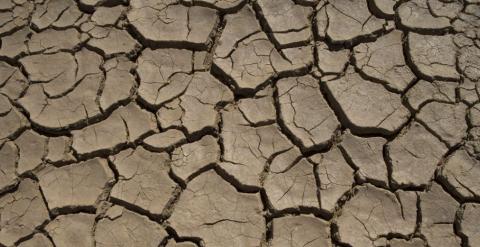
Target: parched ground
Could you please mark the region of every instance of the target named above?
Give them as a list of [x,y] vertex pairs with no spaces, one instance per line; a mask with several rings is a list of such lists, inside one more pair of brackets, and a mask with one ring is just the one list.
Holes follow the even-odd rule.
[[0,247],[39,247],[348,247],[480,247],[480,0],[0,0]]

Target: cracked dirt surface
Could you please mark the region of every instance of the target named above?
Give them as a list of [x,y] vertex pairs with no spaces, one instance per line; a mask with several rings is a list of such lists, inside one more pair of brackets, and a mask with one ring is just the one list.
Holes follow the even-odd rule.
[[480,247],[480,28],[480,0],[0,0],[0,247],[254,247]]

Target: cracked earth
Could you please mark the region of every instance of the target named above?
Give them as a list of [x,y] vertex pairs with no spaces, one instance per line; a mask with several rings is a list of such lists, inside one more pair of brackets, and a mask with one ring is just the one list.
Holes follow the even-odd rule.
[[0,0],[0,247],[7,247],[341,247],[480,247],[480,0]]

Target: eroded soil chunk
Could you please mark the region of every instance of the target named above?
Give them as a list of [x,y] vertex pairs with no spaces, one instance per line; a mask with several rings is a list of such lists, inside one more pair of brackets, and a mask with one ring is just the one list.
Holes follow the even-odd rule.
[[417,197],[414,192],[400,192],[396,194],[369,185],[356,188],[356,193],[350,200],[346,202],[343,208],[342,213],[336,221],[338,228],[339,240],[343,243],[361,247],[368,247],[373,246],[374,241],[389,233],[405,235],[411,234],[415,231],[416,219],[416,209]]
[[480,0],[0,0],[0,247],[279,247],[480,247],[478,225],[480,196]]
[[113,181],[114,175],[110,169],[105,159],[97,158],[59,168],[50,166],[38,172],[39,182],[50,210],[57,212],[58,210],[81,209],[92,209],[99,200],[106,196],[105,192]]
[[186,237],[197,237],[201,239],[206,246],[249,246],[254,246],[259,245],[262,240],[262,236],[265,232],[264,224],[265,220],[262,215],[262,205],[259,194],[247,194],[237,192],[235,188],[229,184],[213,171],[210,170],[191,181],[188,185],[186,190],[182,193],[173,213],[169,220],[170,224],[176,231],[179,236]]
[[133,212],[118,206],[113,206],[106,212],[106,216],[97,223],[94,234],[96,246],[101,247],[119,247],[127,245],[129,246],[148,247],[157,247],[167,236],[166,231],[158,224],[150,220],[146,217]]
[[280,112],[280,117],[283,122],[302,148],[310,149],[316,146],[326,146],[329,142],[339,126],[339,123],[334,113],[329,107],[320,90],[319,82],[314,78],[310,76],[305,76],[296,78],[292,77],[279,80],[277,84],[279,98]]
[[334,80],[326,82],[328,91],[328,95],[331,100],[336,111],[341,117],[344,122],[348,123],[348,127],[350,127],[353,133],[364,134],[381,134],[388,135],[398,131],[407,121],[410,115],[409,111],[403,106],[399,95],[388,91],[380,84],[365,80],[358,74],[349,69],[344,77]]
[[139,207],[154,215],[160,215],[171,197],[176,185],[170,178],[168,174],[169,170],[168,164],[170,159],[166,153],[152,153],[140,147],[135,150],[129,149],[125,150],[110,158],[112,162],[115,166],[119,176],[119,181],[114,185],[110,194],[112,199],[121,201],[133,206]]
[[20,239],[29,235],[39,226],[49,220],[49,216],[48,211],[44,202],[37,183],[30,179],[24,179],[19,185],[15,192],[3,195],[0,199],[0,212],[1,216],[0,223],[0,244],[7,246],[11,246]]

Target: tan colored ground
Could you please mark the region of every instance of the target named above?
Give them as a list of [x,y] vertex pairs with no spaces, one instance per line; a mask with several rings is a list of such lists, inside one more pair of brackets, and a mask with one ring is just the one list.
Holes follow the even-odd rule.
[[480,1],[475,0],[0,0],[0,247],[254,247],[480,247]]

